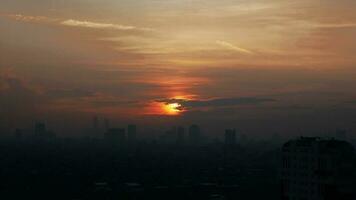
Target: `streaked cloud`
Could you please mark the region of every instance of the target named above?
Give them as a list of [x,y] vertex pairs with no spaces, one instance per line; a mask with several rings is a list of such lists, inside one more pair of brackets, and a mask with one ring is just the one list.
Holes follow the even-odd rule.
[[331,23],[327,24],[318,24],[314,26],[317,28],[356,28],[356,23]]
[[0,15],[1,16],[18,21],[26,22],[30,22],[35,23],[33,22],[43,23],[50,22],[61,25],[66,26],[79,27],[97,29],[108,29],[122,31],[154,31],[154,28],[138,27],[129,25],[125,25],[109,23],[101,23],[84,20],[69,19],[63,20],[55,18],[52,18],[44,16],[35,16],[19,14],[3,14],[5,15]]
[[76,98],[91,97],[96,95],[95,92],[90,91],[86,90],[78,89],[54,89],[46,91],[45,95],[52,99],[72,98]]
[[29,15],[15,14],[2,14],[4,15],[0,15],[1,16],[18,21],[27,22],[53,22],[57,20],[58,19],[51,18],[44,16],[33,16]]
[[4,97],[6,98],[0,98],[0,113],[10,116],[17,116],[29,113],[34,112],[38,105],[43,103],[41,97],[42,91],[36,86],[31,84],[21,77],[19,77],[12,72],[8,73],[0,74],[0,85],[2,88],[0,91],[0,96]]
[[247,54],[254,54],[253,52],[244,48],[239,47],[230,43],[225,41],[217,40],[216,43],[217,44],[223,47],[227,48],[231,50],[236,51]]
[[67,26],[80,27],[98,29],[108,29],[125,31],[128,30],[132,30],[149,31],[153,31],[153,29],[149,28],[138,27],[125,25],[116,24],[106,23],[100,23],[88,21],[82,21],[71,19],[63,21],[59,24]]
[[168,99],[156,100],[159,102],[167,104],[176,103],[178,103],[182,105],[182,107],[193,107],[191,108],[198,107],[226,107],[230,106],[247,105],[255,105],[263,103],[277,101],[274,99],[267,98],[247,97],[242,97],[240,98],[220,98],[204,100],[196,100],[176,99]]

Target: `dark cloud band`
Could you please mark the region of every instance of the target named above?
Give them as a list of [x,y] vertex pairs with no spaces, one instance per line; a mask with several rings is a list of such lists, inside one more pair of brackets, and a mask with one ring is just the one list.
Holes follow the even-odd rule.
[[174,99],[164,99],[158,100],[156,101],[161,102],[167,104],[174,103],[178,103],[182,105],[184,107],[217,107],[232,106],[258,104],[269,102],[276,101],[275,99],[266,98],[246,97],[243,97],[239,98],[222,98],[206,100],[194,100]]

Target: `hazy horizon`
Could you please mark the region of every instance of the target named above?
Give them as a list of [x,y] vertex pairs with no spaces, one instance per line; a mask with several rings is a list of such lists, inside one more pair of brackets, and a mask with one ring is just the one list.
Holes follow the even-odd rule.
[[163,129],[176,125],[200,124],[210,135],[221,134],[225,128],[236,128],[247,134],[260,135],[277,133],[281,135],[297,135],[301,133],[325,132],[344,129],[355,135],[356,125],[356,59],[354,53],[356,49],[356,2],[352,0],[302,0],[298,1],[286,0],[142,0],[138,1],[128,0],[2,0],[0,4],[0,131],[8,132],[18,128],[31,128],[35,121],[45,121],[51,129],[65,135],[73,134],[88,126],[95,115],[110,119],[118,126],[134,123],[146,129]]

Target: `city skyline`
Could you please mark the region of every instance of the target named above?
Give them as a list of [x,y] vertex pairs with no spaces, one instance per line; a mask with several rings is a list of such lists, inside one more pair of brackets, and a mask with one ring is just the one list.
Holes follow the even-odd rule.
[[0,0],[0,198],[4,199],[141,200],[238,200],[356,200],[356,55],[356,0],[114,0]]

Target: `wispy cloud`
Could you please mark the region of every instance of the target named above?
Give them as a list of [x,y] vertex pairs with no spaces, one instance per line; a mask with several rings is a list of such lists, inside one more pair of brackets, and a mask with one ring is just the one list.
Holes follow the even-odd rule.
[[153,29],[149,28],[147,28],[132,26],[123,25],[107,23],[100,23],[88,21],[82,21],[71,19],[63,21],[60,24],[67,26],[80,27],[98,29],[106,29],[121,30],[125,31],[126,30],[132,30],[149,31],[153,31]]
[[352,100],[350,101],[344,102],[348,104],[356,105],[356,100]]
[[251,54],[255,54],[252,51],[239,47],[230,43],[225,41],[217,40],[216,43],[217,44],[223,47],[227,48],[231,50],[241,52],[239,53]]
[[18,21],[29,22],[52,22],[57,20],[55,19],[44,16],[33,16],[18,14],[2,14],[4,15],[0,15],[0,16],[4,16],[4,17]]
[[317,28],[356,28],[356,23],[331,23],[327,24],[318,24],[314,26]]
[[66,20],[54,18],[52,18],[44,16],[34,16],[18,14],[2,14],[4,15],[0,15],[1,16],[14,20],[18,21],[34,23],[53,23],[59,25],[77,27],[89,28],[94,29],[108,29],[122,31],[154,31],[154,29],[150,28],[143,27],[139,27],[128,25],[124,25],[108,23],[101,23],[84,20],[66,19]]

